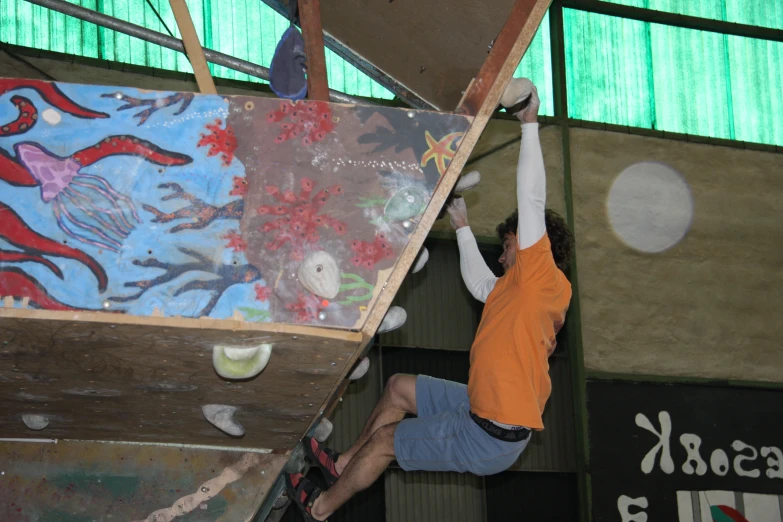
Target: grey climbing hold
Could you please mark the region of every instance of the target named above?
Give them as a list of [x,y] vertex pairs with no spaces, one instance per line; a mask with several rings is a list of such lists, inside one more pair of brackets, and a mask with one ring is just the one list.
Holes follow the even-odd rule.
[[23,414],[22,419],[27,428],[38,431],[42,430],[48,426],[49,422],[48,418],[46,416],[38,414]]
[[341,281],[341,274],[336,261],[330,254],[324,251],[319,251],[308,254],[299,266],[297,273],[299,280],[303,286],[316,295],[328,299],[336,297],[339,292]]
[[330,435],[333,429],[333,424],[328,418],[324,417],[317,426],[314,431],[313,436],[320,444],[326,441]]
[[349,380],[357,380],[361,378],[366,374],[368,370],[370,365],[370,361],[368,357],[364,357],[349,376]]
[[409,220],[417,216],[424,211],[429,200],[429,194],[423,189],[416,186],[408,186],[397,191],[388,201],[384,210],[385,217],[390,221],[402,221]]
[[226,379],[247,379],[258,375],[267,365],[271,355],[272,348],[272,344],[263,344],[253,347],[236,347],[217,345],[213,346],[213,364],[216,371],[220,376]]
[[461,193],[469,190],[473,188],[480,182],[481,178],[480,172],[474,170],[460,177],[455,187],[454,192],[457,193]]
[[237,407],[228,405],[216,404],[209,404],[202,407],[203,414],[208,421],[223,432],[236,437],[240,437],[244,435],[245,431],[244,427],[232,418],[237,410]]
[[423,269],[427,262],[429,258],[429,253],[427,248],[423,247],[416,259],[413,266],[412,273],[416,273]]
[[391,306],[378,329],[378,333],[386,333],[401,327],[405,322],[407,318],[407,314],[405,310],[398,306]]

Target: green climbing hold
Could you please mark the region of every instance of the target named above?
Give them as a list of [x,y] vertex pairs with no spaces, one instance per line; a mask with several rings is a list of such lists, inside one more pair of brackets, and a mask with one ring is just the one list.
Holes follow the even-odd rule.
[[425,210],[430,195],[422,188],[415,186],[408,186],[398,191],[390,198],[385,207],[384,212],[388,221],[402,221],[410,219],[419,215]]

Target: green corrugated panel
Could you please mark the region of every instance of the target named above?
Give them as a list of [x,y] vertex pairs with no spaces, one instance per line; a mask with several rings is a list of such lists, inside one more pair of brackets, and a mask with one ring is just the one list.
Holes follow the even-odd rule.
[[569,114],[572,118],[674,132],[771,144],[783,145],[783,105],[779,94],[783,85],[783,44],[653,24],[573,10],[564,10]]
[[783,145],[783,61],[783,44],[738,37],[727,36],[729,60],[731,64],[731,88],[733,112],[736,130],[736,139],[746,141],[778,145]]
[[650,35],[653,99],[655,114],[655,128],[668,131],[731,139],[730,87],[728,83],[728,62],[725,50],[725,35],[658,25],[649,25]]
[[[107,29],[31,4],[23,0],[0,0],[0,40],[6,43],[71,54],[184,72],[193,72],[189,62],[183,54]],[[260,0],[186,0],[198,35],[205,47],[268,67],[279,39],[289,26],[289,22]],[[149,0],[165,23],[165,27],[145,0],[68,0],[73,3],[164,33],[169,30],[179,39],[179,31],[168,0]],[[386,99],[393,99],[392,93],[341,58],[327,49],[327,69],[331,87],[355,95]],[[211,73],[217,77],[257,82],[263,81],[218,65],[210,65]]]
[[651,97],[652,89],[648,69],[651,60],[646,23],[598,15],[566,9],[564,13],[564,29],[566,42],[567,84],[568,89],[569,115],[574,118],[623,125],[651,128],[653,121]]
[[778,0],[602,0],[607,2],[685,15],[772,28],[783,29],[783,3]]
[[541,113],[548,116],[554,115],[554,102],[552,76],[552,68],[549,11],[548,10],[535,36],[521,62],[514,73],[514,77],[527,77],[537,86],[540,98],[542,102]]

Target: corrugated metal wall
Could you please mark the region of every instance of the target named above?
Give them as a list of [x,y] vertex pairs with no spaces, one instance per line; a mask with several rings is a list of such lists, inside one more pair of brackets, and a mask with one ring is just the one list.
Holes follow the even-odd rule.
[[[459,252],[455,241],[439,240],[428,240],[425,245],[429,249],[430,255],[428,263],[422,271],[407,276],[394,300],[394,304],[403,307],[408,315],[408,321],[400,328],[387,334],[381,334],[379,342],[384,346],[392,346],[455,350],[469,350],[481,316],[482,304],[473,299],[467,290],[461,278],[459,262]],[[481,247],[482,252],[492,268],[496,261],[496,247]]]
[[526,449],[510,470],[577,472],[575,437],[573,414],[573,400],[571,390],[571,380],[568,358],[560,356],[550,358],[550,375],[552,383],[552,393],[546,407],[543,417],[545,429],[540,432],[534,432]]
[[371,348],[369,353],[370,367],[367,374],[361,379],[349,385],[347,392],[343,395],[343,400],[337,406],[331,419],[334,425],[334,430],[328,441],[328,445],[339,452],[345,452],[359,436],[370,414],[380,398],[384,384],[381,378],[381,367],[378,346]]
[[469,474],[430,472],[406,472],[399,469],[389,469],[386,474],[386,520],[390,522],[434,522],[438,521],[461,522],[484,522],[486,518],[486,505],[482,478]]
[[488,522],[575,522],[579,520],[578,509],[577,483],[575,474],[557,473],[505,472],[501,474],[485,477],[485,486]]

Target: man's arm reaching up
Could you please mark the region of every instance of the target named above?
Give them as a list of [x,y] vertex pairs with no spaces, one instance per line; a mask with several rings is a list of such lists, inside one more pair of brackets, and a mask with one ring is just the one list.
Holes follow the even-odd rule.
[[536,244],[546,233],[545,216],[546,194],[546,178],[543,157],[539,140],[537,117],[540,104],[540,100],[534,86],[527,108],[515,115],[522,121],[522,138],[517,170],[517,198],[519,218],[517,236],[519,249],[523,250]]
[[482,302],[486,302],[487,298],[494,287],[497,279],[487,265],[480,252],[475,238],[468,224],[466,206],[463,198],[455,198],[447,209],[451,219],[452,226],[457,229],[457,236],[460,255],[460,266],[462,276],[467,288],[474,298]]

